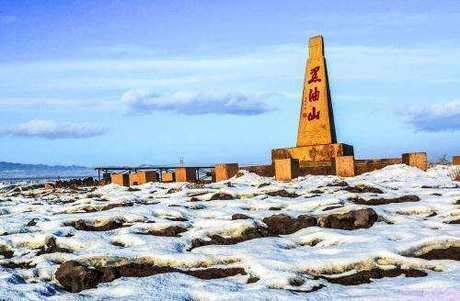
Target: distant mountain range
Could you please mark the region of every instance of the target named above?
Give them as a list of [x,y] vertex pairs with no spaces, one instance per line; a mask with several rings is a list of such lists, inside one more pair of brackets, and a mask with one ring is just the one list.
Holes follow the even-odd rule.
[[0,179],[16,179],[39,178],[77,177],[88,176],[95,176],[95,171],[88,167],[72,165],[69,166],[59,165],[31,164],[27,164],[7,162],[0,161]]

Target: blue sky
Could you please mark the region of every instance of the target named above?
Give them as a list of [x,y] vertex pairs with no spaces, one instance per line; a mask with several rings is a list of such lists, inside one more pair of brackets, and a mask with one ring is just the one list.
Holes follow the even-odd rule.
[[443,154],[460,154],[460,1],[399,1],[87,1],[0,1],[0,160],[31,163],[96,165],[109,164],[177,163],[182,156],[188,164],[223,162],[258,163],[269,162],[271,148],[295,145],[307,40],[310,35],[324,35],[338,141],[354,145],[357,158],[390,157],[409,151],[427,151],[433,160]]

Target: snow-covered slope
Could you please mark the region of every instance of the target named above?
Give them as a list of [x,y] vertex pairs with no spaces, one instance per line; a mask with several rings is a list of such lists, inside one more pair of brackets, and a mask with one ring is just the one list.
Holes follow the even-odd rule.
[[[396,165],[356,177],[343,179],[333,176],[308,176],[286,183],[248,173],[225,182],[204,185],[151,183],[130,189],[114,185],[82,190],[23,190],[19,187],[0,187],[0,255],[0,299],[65,300],[110,299],[135,300],[332,300],[348,299],[375,300],[459,300],[460,293],[460,183],[450,180],[446,167],[436,167],[425,172],[403,165]],[[64,266],[74,259],[87,274],[93,275],[99,284],[95,288],[75,287],[75,293],[68,292],[71,275],[60,266]],[[75,281],[81,281],[80,273]]]

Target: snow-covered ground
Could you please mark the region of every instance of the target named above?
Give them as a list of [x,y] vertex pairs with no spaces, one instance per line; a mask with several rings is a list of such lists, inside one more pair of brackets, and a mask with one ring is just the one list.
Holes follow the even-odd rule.
[[[460,300],[460,183],[451,181],[446,167],[438,166],[425,172],[403,165],[394,165],[384,169],[352,178],[340,178],[333,176],[308,176],[286,183],[248,173],[224,182],[203,185],[180,183],[151,183],[130,189],[114,185],[77,190],[48,190],[0,185],[0,300],[86,300],[90,299],[157,300],[285,300],[289,299],[328,300],[352,299],[369,300]],[[124,272],[91,288],[72,293],[61,287],[55,273],[61,263],[75,260],[93,271],[130,264],[137,269],[141,266],[150,271],[142,275],[137,271]],[[368,224],[352,220],[350,226],[341,218],[350,212],[377,213],[377,220],[363,218]],[[197,272],[209,272],[211,276],[197,276]],[[219,269],[223,274],[210,273],[211,269]]]

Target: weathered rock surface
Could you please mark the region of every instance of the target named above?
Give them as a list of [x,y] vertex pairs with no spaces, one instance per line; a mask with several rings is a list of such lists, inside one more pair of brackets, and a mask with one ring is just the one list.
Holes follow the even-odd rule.
[[371,208],[362,209],[354,210],[344,213],[331,214],[329,215],[320,217],[318,223],[321,227],[347,230],[351,230],[363,228],[369,228],[377,221],[378,217],[377,213]]
[[373,206],[390,204],[395,203],[416,202],[420,201],[420,198],[416,195],[405,195],[407,196],[403,196],[394,198],[381,198],[365,200],[361,198],[358,197],[354,198],[350,198],[351,201],[356,204]]
[[314,226],[318,223],[315,217],[305,215],[301,215],[296,218],[293,218],[285,214],[280,214],[267,217],[262,220],[267,226],[267,231],[271,236],[291,234],[301,229],[308,227]]
[[223,278],[237,275],[239,274],[246,275],[245,269],[239,267],[217,268],[205,268],[185,270],[167,266],[159,266],[147,263],[129,263],[115,266],[89,267],[82,264],[76,261],[68,261],[61,264],[55,274],[56,280],[67,290],[71,292],[79,292],[83,290],[97,287],[98,283],[109,282],[121,277],[146,277],[158,274],[176,272],[185,274],[205,280]]

